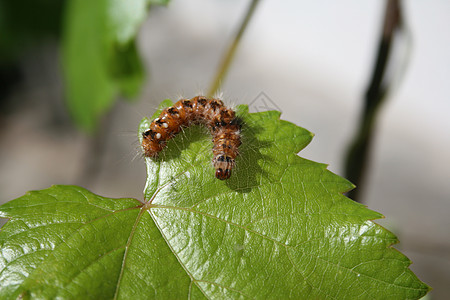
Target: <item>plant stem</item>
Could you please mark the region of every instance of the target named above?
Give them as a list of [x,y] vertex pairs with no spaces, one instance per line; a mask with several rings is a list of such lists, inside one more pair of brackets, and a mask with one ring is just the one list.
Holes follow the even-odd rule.
[[261,1],[257,0],[252,0],[252,1],[248,9],[244,19],[243,19],[240,27],[227,51],[223,57],[220,67],[219,67],[214,80],[210,87],[208,92],[208,96],[211,97],[219,90],[223,81],[224,80],[241,38],[249,22],[250,21],[258,3]]
[[377,116],[382,103],[392,82],[387,82],[384,77],[387,66],[389,62],[389,56],[396,30],[402,29],[402,17],[401,13],[400,0],[387,0],[384,18],[384,23],[382,33],[379,44],[376,61],[368,87],[364,98],[365,101],[363,114],[359,125],[359,129],[350,145],[347,155],[345,169],[346,177],[358,187],[350,192],[346,195],[357,202],[361,202],[361,195],[365,188],[364,183],[373,136]]

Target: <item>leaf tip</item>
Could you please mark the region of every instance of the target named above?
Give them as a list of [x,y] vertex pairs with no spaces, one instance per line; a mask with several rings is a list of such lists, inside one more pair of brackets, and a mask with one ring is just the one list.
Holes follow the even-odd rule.
[[243,104],[239,104],[241,105],[236,106],[236,112],[238,115],[247,114],[249,113],[249,109],[248,105]]

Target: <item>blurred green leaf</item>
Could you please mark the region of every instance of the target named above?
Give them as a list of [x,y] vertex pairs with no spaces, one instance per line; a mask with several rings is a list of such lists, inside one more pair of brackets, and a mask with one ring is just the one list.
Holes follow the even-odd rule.
[[98,0],[94,1],[70,0],[66,10],[65,30],[63,44],[63,58],[68,106],[76,122],[86,130],[91,131],[95,128],[99,117],[107,111],[113,104],[117,95],[121,94],[129,98],[137,96],[144,79],[144,70],[136,46],[135,38],[140,25],[144,20],[147,14],[147,7],[153,1],[141,0],[122,1],[118,0]]
[[[430,289],[407,268],[411,261],[390,246],[398,241],[394,235],[371,221],[382,216],[344,197],[341,193],[354,187],[348,181],[326,170],[326,166],[296,156],[312,139],[312,133],[291,123],[279,120],[279,112],[249,114],[245,106],[239,106],[238,113],[244,122],[240,152],[234,172],[229,180],[222,181],[215,179],[212,165],[211,138],[204,127],[192,126],[171,140],[157,160],[147,159],[148,175],[144,203],[131,199],[110,199],[97,196],[79,187],[61,186],[29,193],[0,207],[0,217],[11,218],[0,233],[0,299],[27,297],[44,299],[63,298],[88,299],[154,299],[228,299],[243,298],[266,299],[418,299]],[[141,121],[139,133],[148,128],[150,120]],[[171,101],[165,101],[161,107],[171,105]]]

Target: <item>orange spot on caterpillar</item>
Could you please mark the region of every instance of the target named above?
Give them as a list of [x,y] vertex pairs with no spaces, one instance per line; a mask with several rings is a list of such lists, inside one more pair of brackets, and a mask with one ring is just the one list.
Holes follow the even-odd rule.
[[164,109],[158,118],[154,119],[147,130],[142,133],[142,146],[145,156],[153,158],[157,157],[159,152],[162,151],[168,141],[181,131],[183,127],[187,127],[193,124],[203,124],[208,127],[212,136],[213,146],[213,162],[216,178],[223,180],[230,178],[233,169],[235,165],[235,160],[238,154],[238,148],[241,143],[240,133],[241,125],[233,110],[225,106],[221,100],[212,98],[207,98],[202,96],[198,96],[191,99],[182,99],[177,102],[171,107]]

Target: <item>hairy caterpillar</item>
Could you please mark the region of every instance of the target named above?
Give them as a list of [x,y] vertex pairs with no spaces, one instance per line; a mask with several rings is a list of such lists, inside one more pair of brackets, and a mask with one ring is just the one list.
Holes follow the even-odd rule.
[[203,124],[207,126],[212,136],[213,146],[213,162],[216,178],[223,180],[230,178],[231,172],[235,165],[235,159],[238,154],[238,148],[241,143],[240,131],[241,129],[241,123],[232,109],[226,108],[221,100],[200,96],[189,99],[182,99],[177,102],[171,107],[164,109],[160,116],[152,121],[149,128],[142,133],[142,146],[145,156],[155,158],[165,146],[168,140],[181,131],[182,127],[186,127],[192,124]]

